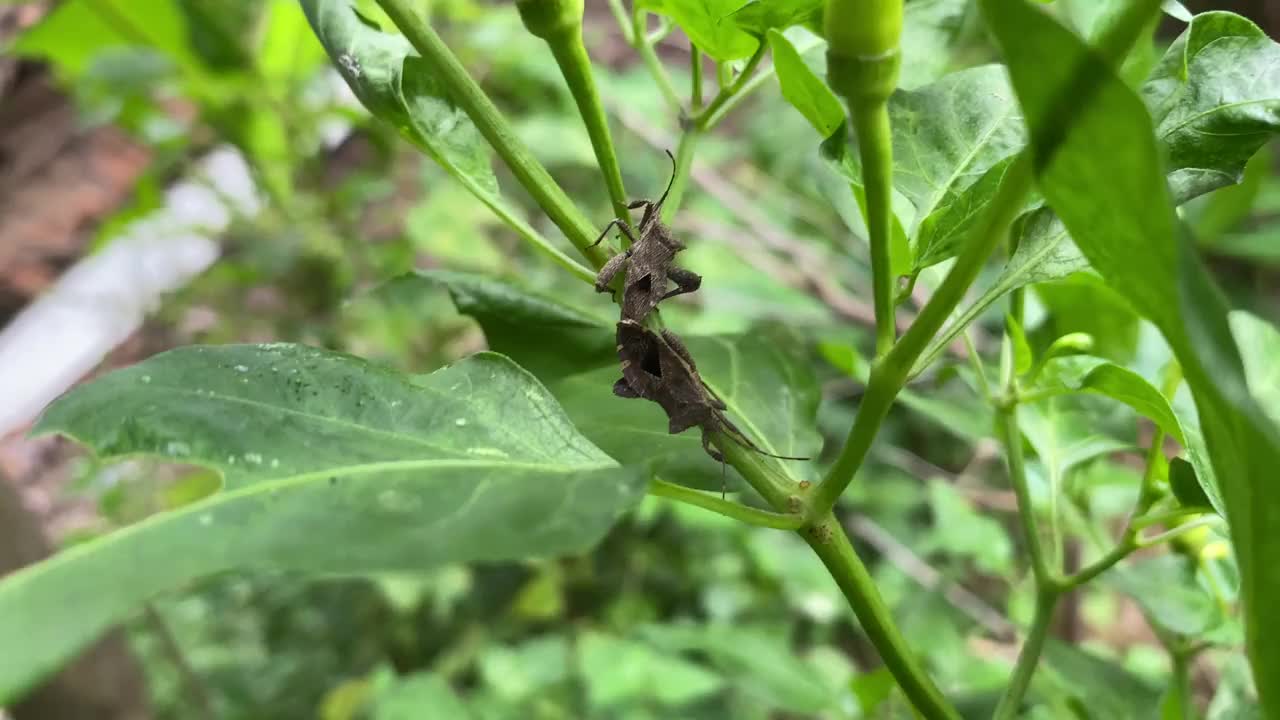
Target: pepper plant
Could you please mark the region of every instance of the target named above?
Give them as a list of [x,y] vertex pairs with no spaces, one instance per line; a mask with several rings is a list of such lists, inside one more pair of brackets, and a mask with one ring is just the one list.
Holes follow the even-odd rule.
[[[853,329],[838,341],[795,330],[686,338],[700,370],[740,427],[768,454],[815,458],[805,463],[768,458],[717,432],[712,440],[736,475],[732,499],[718,492],[722,469],[700,454],[695,433],[668,437],[658,408],[610,397],[617,370],[613,319],[579,309],[612,249],[594,241],[611,217],[588,217],[514,131],[512,123],[411,0],[301,0],[307,17],[335,67],[370,113],[394,126],[524,241],[565,272],[554,296],[479,274],[428,270],[402,281],[447,288],[459,310],[480,322],[491,349],[423,377],[398,373],[348,355],[292,344],[189,347],[168,352],[75,389],[48,408],[36,430],[72,436],[106,458],[148,454],[214,468],[224,480],[216,492],[33,566],[0,582],[0,648],[24,648],[0,654],[0,702],[30,686],[150,597],[200,577],[243,567],[354,574],[585,552],[648,493],[800,537],[820,560],[907,701],[923,718],[961,717],[952,688],[939,687],[901,631],[847,530],[840,499],[861,478],[878,433],[896,402],[921,403],[919,390],[945,374],[960,375],[986,407],[1014,495],[1033,608],[1016,661],[987,711],[1011,719],[1032,704],[1055,610],[1069,592],[1106,577],[1139,550],[1172,542],[1196,565],[1217,537],[1229,539],[1238,573],[1238,613],[1263,715],[1280,717],[1280,649],[1266,637],[1266,617],[1280,597],[1280,494],[1270,491],[1280,453],[1274,401],[1280,332],[1263,320],[1230,309],[1201,259],[1178,206],[1242,179],[1246,163],[1280,127],[1280,47],[1247,19],[1223,11],[1180,17],[1188,26],[1158,58],[1151,37],[1163,10],[1159,0],[1107,3],[1072,29],[1072,12],[1023,0],[978,0],[981,20],[1002,62],[948,72],[922,55],[905,57],[902,39],[937,10],[938,1],[856,0],[610,0],[609,7],[658,88],[680,133],[664,220],[678,218],[698,146],[758,88],[772,81],[816,132],[812,144],[858,209],[857,231],[838,243],[870,257],[873,337],[865,362]],[[1126,523],[1112,539],[1093,529],[1091,556],[1067,562],[1067,534],[1090,524],[1064,481],[1072,467],[1117,448],[1113,443],[1068,443],[1043,429],[1047,413],[1090,395],[1146,418],[1145,462]],[[623,168],[583,36],[583,0],[519,0],[520,19],[552,54],[576,105],[616,218],[629,218]],[[1107,292],[1159,331],[1145,374],[1107,358],[1093,336],[1077,331],[1033,337],[1027,290],[1060,281],[1079,283],[1088,299]],[[819,392],[808,347],[862,384],[861,399],[847,435],[824,446],[817,422]],[[1193,717],[1188,662],[1216,639],[1168,626],[1161,634],[1175,672],[1160,705],[1165,717]],[[691,40],[687,101],[655,48],[676,27]],[[552,223],[529,222],[503,195],[493,170],[493,154]],[[997,352],[985,353],[973,342],[974,323],[994,310],[1004,318]]]

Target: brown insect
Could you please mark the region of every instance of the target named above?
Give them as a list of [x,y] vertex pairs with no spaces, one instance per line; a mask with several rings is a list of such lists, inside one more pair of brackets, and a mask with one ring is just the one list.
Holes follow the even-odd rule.
[[[688,270],[674,266],[675,255],[686,247],[660,219],[661,211],[675,177],[675,161],[668,150],[673,166],[673,173],[666,189],[658,201],[637,200],[627,205],[629,209],[644,209],[639,225],[634,230],[625,219],[612,219],[592,246],[600,243],[616,225],[630,240],[632,245],[612,258],[599,271],[595,282],[596,292],[612,292],[610,286],[619,272],[626,270],[623,287],[622,318],[641,321],[662,301],[674,296],[695,291],[701,286],[701,276]],[[676,284],[674,289],[668,290],[670,282]]]
[[724,456],[710,444],[711,432],[724,432],[741,445],[760,454],[782,459],[803,460],[808,458],[775,455],[761,449],[725,416],[726,405],[706,384],[698,373],[693,359],[683,341],[674,333],[666,329],[657,334],[635,321],[625,318],[617,324],[617,349],[623,376],[613,386],[614,395],[626,398],[644,398],[660,405],[669,418],[669,434],[678,434],[692,427],[702,428],[702,447],[713,458],[723,463]]

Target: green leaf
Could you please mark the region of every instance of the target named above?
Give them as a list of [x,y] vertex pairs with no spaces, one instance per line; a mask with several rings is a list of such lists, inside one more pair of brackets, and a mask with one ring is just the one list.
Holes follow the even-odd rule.
[[[0,646],[22,650],[0,654],[0,698],[9,699],[155,594],[214,573],[241,568],[360,574],[379,571],[419,571],[441,564],[558,555],[586,550],[645,493],[641,473],[621,468],[577,433],[553,399],[535,379],[503,356],[482,353],[427,376],[408,377],[345,355],[294,345],[191,347],[168,352],[81,386],[54,403],[38,423],[37,432],[62,432],[86,443],[102,458],[155,455],[220,470],[225,480],[223,491],[68,551],[0,580]],[[64,598],[93,598],[93,603],[67,603]]]
[[753,705],[758,704],[772,710],[782,710],[805,715],[819,714],[836,703],[836,693],[816,676],[812,668],[798,658],[780,629],[725,624],[692,625],[688,624],[651,625],[641,628],[640,636],[669,653],[694,652],[705,654],[710,664],[720,670],[725,678],[739,687]]
[[[1265,711],[1280,715],[1280,647],[1265,637],[1267,612],[1280,602],[1280,567],[1273,562],[1280,552],[1280,496],[1273,491],[1275,468],[1280,467],[1280,434],[1251,397],[1242,364],[1228,326],[1226,304],[1175,217],[1150,116],[1139,97],[1073,34],[1021,0],[984,0],[984,13],[1005,55],[1035,145],[1042,153],[1048,137],[1062,140],[1052,157],[1038,157],[1037,175],[1041,189],[1092,266],[1161,330],[1178,360],[1195,400],[1214,470],[1220,484],[1240,573],[1248,649]],[[1076,85],[1076,77],[1090,77],[1087,96]],[[1185,52],[1204,54],[1190,35]],[[1238,41],[1226,41],[1223,48],[1238,46]]]
[[370,112],[393,126],[487,204],[500,205],[497,182],[491,169],[491,150],[465,112],[455,105],[435,82],[427,68],[403,36],[380,31],[365,23],[355,9],[354,0],[300,0],[313,29],[339,72],[355,94]]
[[673,654],[665,653],[646,644],[592,631],[580,635],[577,643],[578,663],[586,684],[588,701],[597,711],[628,702],[651,700],[667,706],[679,706],[705,697],[720,690],[725,683],[720,676],[701,666]]
[[819,28],[824,4],[824,0],[750,0],[731,15],[733,22],[744,31],[756,37],[763,37],[770,30],[783,30],[796,25],[806,25],[814,29]]
[[1154,119],[1158,136],[1167,153],[1173,196],[1177,202],[1241,181],[1247,160],[1280,129],[1280,46],[1248,19],[1228,12],[1210,12],[1195,16],[1187,29],[1171,46],[1143,88],[1143,95]]
[[809,68],[793,45],[782,33],[771,29],[767,34],[774,65],[783,96],[804,116],[824,140],[833,136],[839,131],[844,132],[846,118],[843,106],[832,90]]
[[1199,636],[1221,624],[1224,618],[1220,607],[1211,594],[1197,584],[1195,565],[1180,555],[1167,554],[1160,556],[1146,558],[1121,566],[1104,576],[1106,583],[1136,600],[1147,615],[1165,629],[1186,636]]
[[1103,718],[1147,718],[1158,705],[1161,692],[1145,680],[1136,676],[1118,664],[1050,637],[1045,646],[1042,665],[1047,671],[1045,679],[1058,686],[1060,691],[1080,700],[1082,706],[1088,708],[1086,717]]
[[[486,275],[439,270],[423,270],[397,278],[390,283],[408,289],[416,286],[441,287],[447,290],[458,311],[475,319],[484,331],[490,349],[508,356],[545,382],[604,365],[616,366],[615,321],[568,305],[558,300],[508,282],[498,280]],[[588,289],[574,284],[574,291],[588,293]]]
[[[1279,131],[1276,120],[1280,98],[1280,73],[1266,71],[1276,63],[1277,47],[1248,20],[1229,13],[1217,12],[1198,15],[1190,27],[1173,45],[1142,90],[1143,99],[1160,123],[1158,138],[1163,151],[1172,161],[1170,180],[1176,201],[1183,202],[1219,187],[1240,181],[1248,157]],[[967,326],[1003,295],[1027,284],[1062,278],[1088,265],[1051,211],[1041,208],[1023,221],[1018,249],[994,283],[934,340],[916,368],[921,370]],[[1280,254],[1277,232],[1231,235],[1214,244],[1215,253],[1274,261]],[[941,215],[934,224],[945,229],[952,223]],[[981,194],[981,187],[969,192]]]
[[1137,349],[1141,327],[1140,318],[1123,296],[1095,274],[1082,272],[1061,279],[1038,283],[1033,290],[1049,313],[1046,331],[1051,336],[1056,337],[1072,333],[1086,333],[1093,339],[1095,353],[1117,362],[1126,363],[1133,359]]
[[935,83],[913,91],[898,91],[889,102],[894,131],[895,188],[910,200],[916,209],[915,224],[908,232],[919,269],[954,255],[956,239],[952,237],[949,249],[940,247],[939,236],[950,237],[937,221],[928,222],[935,213],[948,213],[948,206],[960,202],[966,210],[954,214],[959,218],[979,212],[991,199],[996,181],[981,183],[986,195],[963,197],[965,190],[982,180],[986,173],[1022,148],[1026,138],[1004,70],[995,64],[950,74]]
[[[175,0],[69,0],[59,4],[35,26],[21,34],[8,50],[18,56],[39,57],[49,60],[63,79],[75,80],[89,69],[96,56],[108,49],[135,46],[143,46],[157,49],[182,69],[199,70],[204,66],[188,42],[187,23]],[[145,22],[126,25],[113,21],[113,17],[145,18]]]
[[[791,334],[760,330],[741,336],[691,336],[685,338],[702,378],[727,405],[729,418],[768,453],[812,458],[821,447],[821,438],[814,426],[820,392],[813,370],[796,350],[798,342]],[[722,469],[702,451],[697,429],[675,436],[667,434],[667,420],[661,409],[652,403],[614,397],[610,389],[620,374],[615,365],[558,380],[550,388],[583,435],[625,466],[655,461],[655,471],[664,479],[696,487],[720,489]],[[783,466],[797,473],[811,470],[810,464],[786,462]]]
[[998,521],[976,510],[969,500],[950,484],[940,481],[933,481],[928,484],[929,505],[932,515],[932,526],[917,551],[931,553],[940,552],[959,557],[970,557],[981,570],[994,574],[1003,574],[1011,571],[1012,548],[1008,534]]
[[654,11],[672,18],[700,50],[717,61],[729,61],[749,57],[757,48],[760,43],[737,24],[733,15],[743,4],[743,0],[663,0]]
[[920,222],[915,231],[914,247],[917,254],[916,269],[924,268],[953,257],[972,228],[976,224],[1004,178],[1016,156],[1010,155],[986,170],[977,181],[956,193]]
[[1175,413],[1169,402],[1158,390],[1137,373],[1099,358],[1078,355],[1051,359],[1044,369],[1042,388],[1060,388],[1065,392],[1092,392],[1112,398],[1133,408],[1138,414],[1151,420],[1170,436],[1185,444],[1183,432]]
[[927,367],[972,323],[1000,299],[1013,290],[1035,283],[1066,277],[1089,266],[1087,261],[1068,237],[1066,229],[1050,209],[1042,207],[1021,216],[1012,231],[1019,239],[1017,248],[996,279],[976,300],[955,316],[931,343],[916,364],[912,374],[917,374]]
[[373,714],[373,720],[462,720],[473,717],[468,711],[458,695],[444,678],[432,673],[417,673],[398,680],[377,696]]
[[950,50],[960,35],[970,3],[966,0],[913,0],[905,4],[902,32],[899,44],[902,57],[899,75],[899,87],[910,90],[928,84],[943,76],[953,62]]

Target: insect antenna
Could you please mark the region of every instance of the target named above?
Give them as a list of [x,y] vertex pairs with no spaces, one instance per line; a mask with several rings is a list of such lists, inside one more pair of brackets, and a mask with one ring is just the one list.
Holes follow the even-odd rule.
[[665,151],[672,163],[672,173],[670,177],[669,182],[659,200],[654,204],[655,212],[661,209],[668,196],[670,190],[673,185],[677,169],[676,160],[668,148]]
[[771,453],[764,450],[751,441],[749,437],[735,425],[734,425],[726,418],[721,417],[721,421],[730,435],[734,438],[734,440],[748,449],[762,455],[776,459],[800,461],[806,461],[812,459],[808,457],[788,456]]

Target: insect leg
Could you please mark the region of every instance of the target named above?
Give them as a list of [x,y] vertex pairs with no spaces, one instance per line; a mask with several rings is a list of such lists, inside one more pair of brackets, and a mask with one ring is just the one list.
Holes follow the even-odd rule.
[[668,278],[676,284],[676,288],[666,293],[660,300],[665,300],[678,295],[694,292],[699,289],[702,280],[701,276],[691,271],[682,268],[672,267],[667,272]]

